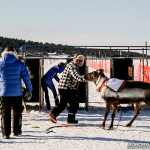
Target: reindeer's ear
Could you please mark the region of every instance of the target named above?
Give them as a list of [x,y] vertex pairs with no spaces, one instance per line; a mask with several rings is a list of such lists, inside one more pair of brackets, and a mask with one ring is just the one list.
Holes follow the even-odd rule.
[[95,71],[99,74],[104,74],[104,70],[102,69],[98,69]]
[[104,69],[100,69],[100,74],[104,74]]

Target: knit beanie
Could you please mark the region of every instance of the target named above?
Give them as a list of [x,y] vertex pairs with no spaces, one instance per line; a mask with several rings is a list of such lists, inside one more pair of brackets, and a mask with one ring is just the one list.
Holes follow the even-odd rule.
[[73,60],[73,61],[76,65],[77,60],[82,60],[82,62],[81,67],[83,65],[84,61],[84,56],[79,54],[75,54]]

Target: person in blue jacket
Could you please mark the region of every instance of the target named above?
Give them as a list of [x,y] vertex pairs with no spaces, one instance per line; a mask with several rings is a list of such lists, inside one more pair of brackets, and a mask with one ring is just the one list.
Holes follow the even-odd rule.
[[11,133],[11,108],[13,111],[13,124],[12,122],[14,136],[20,136],[22,133],[22,96],[23,96],[21,79],[23,79],[24,82],[26,86],[26,92],[24,96],[25,96],[27,100],[30,100],[32,96],[32,86],[29,74],[27,69],[23,62],[22,62],[19,60],[17,60],[17,54],[15,50],[12,46],[9,46],[5,48],[5,50],[0,54],[2,55],[2,59],[0,62],[0,88],[1,106],[2,104],[1,113],[2,114],[1,119],[2,137],[5,139],[9,139],[9,137]]
[[54,66],[50,69],[48,71],[42,78],[41,80],[41,84],[44,92],[45,92],[45,98],[48,111],[49,110],[51,109],[50,104],[48,92],[48,88],[50,88],[53,93],[54,98],[55,102],[55,106],[57,106],[59,103],[58,95],[57,94],[54,84],[52,80],[54,78],[58,83],[60,79],[59,78],[57,74],[58,73],[62,73],[65,67],[65,63],[62,62],[58,64],[59,65]]

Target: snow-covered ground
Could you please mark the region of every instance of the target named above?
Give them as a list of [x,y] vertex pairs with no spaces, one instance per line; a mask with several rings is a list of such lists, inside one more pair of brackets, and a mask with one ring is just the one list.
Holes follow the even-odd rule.
[[[100,94],[95,91],[95,87],[93,83],[89,82],[89,111],[84,110],[84,104],[80,104],[80,108],[76,116],[79,121],[78,125],[71,125],[68,127],[62,127],[58,124],[51,123],[48,114],[49,112],[44,106],[41,112],[38,111],[38,107],[34,106],[37,104],[29,104],[28,109],[28,113],[23,115],[23,119],[22,128],[23,134],[19,137],[10,136],[10,139],[5,139],[5,140],[0,137],[0,149],[3,150],[91,150],[99,150],[97,149],[104,150],[125,150],[129,148],[139,149],[139,148],[143,149],[145,148],[150,149],[150,109],[144,106],[142,112],[134,122],[132,127],[128,128],[123,126],[133,117],[136,111],[130,111],[122,112],[122,118],[119,124],[118,128],[116,128],[120,118],[120,111],[117,112],[114,124],[114,130],[105,130],[98,127],[102,123],[105,109],[105,104],[103,100],[100,100],[99,95]],[[66,124],[67,114],[67,110],[64,110],[57,119],[61,124]],[[110,125],[111,113],[107,120],[106,125]],[[52,94],[50,93],[52,107],[54,106],[54,102],[52,98]],[[50,128],[48,133],[46,129]],[[0,130],[1,133],[1,127]]]

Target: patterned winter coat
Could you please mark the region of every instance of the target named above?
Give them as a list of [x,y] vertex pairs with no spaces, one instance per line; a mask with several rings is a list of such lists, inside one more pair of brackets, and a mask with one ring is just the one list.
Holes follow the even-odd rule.
[[32,90],[32,86],[29,74],[27,69],[25,65],[21,61],[17,60],[16,56],[14,54],[13,56],[13,51],[11,55],[10,53],[5,53],[2,58],[2,61],[0,61],[0,97],[8,97],[21,96],[23,95],[22,91],[22,87],[21,80],[22,78],[26,86],[26,90],[29,92],[33,91]]
[[79,74],[79,70],[77,65],[71,61],[71,62],[67,64],[62,74],[62,76],[59,82],[58,89],[75,89],[78,81],[84,82],[85,81],[84,76],[83,74],[82,76]]

